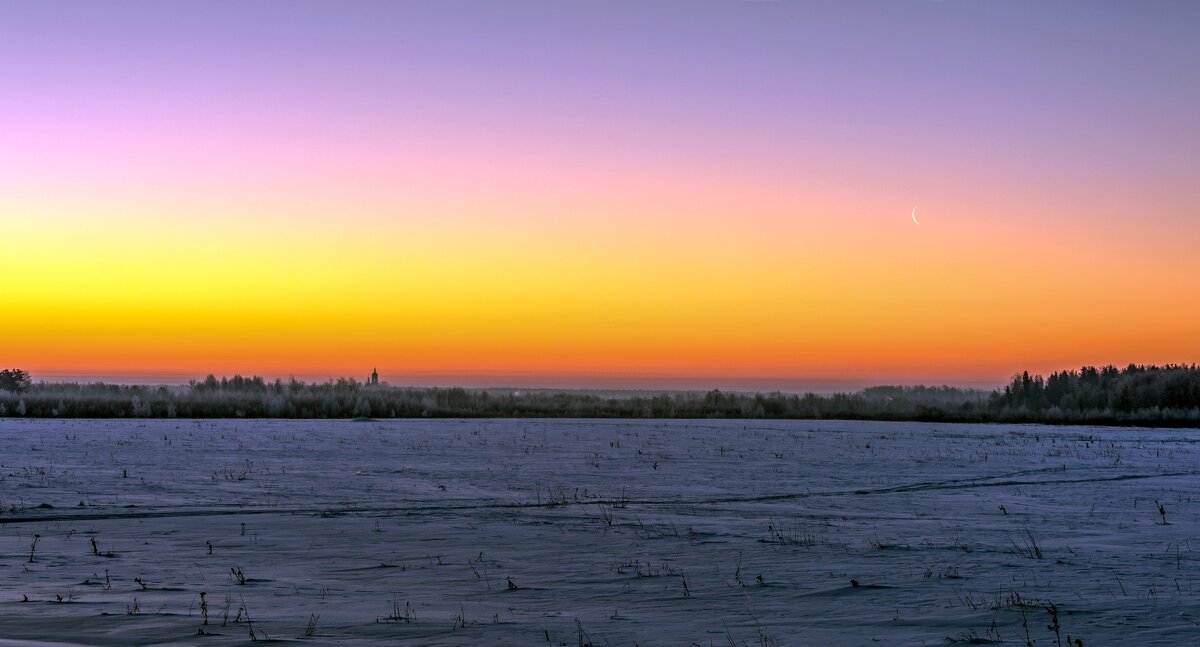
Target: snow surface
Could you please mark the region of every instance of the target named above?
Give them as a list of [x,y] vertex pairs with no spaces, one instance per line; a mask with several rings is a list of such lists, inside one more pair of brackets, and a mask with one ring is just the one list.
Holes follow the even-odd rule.
[[[563,645],[913,645],[996,640],[1045,646],[1082,638],[1084,646],[1200,644],[1200,561],[1195,551],[1200,494],[1200,431],[824,421],[420,420],[376,421],[5,420],[0,431],[0,645],[247,644],[254,638],[314,644]],[[1049,604],[1056,605],[1060,634],[1054,633]],[[315,615],[315,634],[303,635]]]

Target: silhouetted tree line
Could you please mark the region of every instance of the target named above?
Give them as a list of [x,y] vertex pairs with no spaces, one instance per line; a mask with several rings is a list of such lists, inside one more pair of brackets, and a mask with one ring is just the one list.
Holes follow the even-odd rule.
[[1158,422],[1200,425],[1200,366],[1188,365],[1149,366],[1130,364],[1122,370],[1112,365],[1102,367],[1085,366],[1078,371],[1072,370],[1052,373],[1047,379],[1024,372],[1015,376],[1003,389],[992,394],[988,408],[1001,420],[1044,422],[1079,422],[1152,424]]
[[1001,390],[991,392],[950,387],[882,386],[833,395],[768,393],[682,392],[604,396],[581,392],[529,391],[450,388],[417,388],[370,385],[345,378],[318,383],[264,379],[259,377],[206,378],[181,387],[92,384],[30,383],[26,373],[15,389],[0,389],[0,416],[60,417],[305,418],[464,417],[699,418],[777,418],[907,420],[959,422],[1029,422],[1200,426],[1200,369],[1193,366],[1130,366],[1121,371],[1112,366],[1054,373],[1049,379],[1021,373]]

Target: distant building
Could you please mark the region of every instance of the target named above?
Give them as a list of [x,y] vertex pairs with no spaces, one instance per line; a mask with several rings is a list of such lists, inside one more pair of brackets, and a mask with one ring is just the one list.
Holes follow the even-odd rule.
[[373,369],[373,370],[366,383],[372,385],[377,385],[379,380],[377,369]]

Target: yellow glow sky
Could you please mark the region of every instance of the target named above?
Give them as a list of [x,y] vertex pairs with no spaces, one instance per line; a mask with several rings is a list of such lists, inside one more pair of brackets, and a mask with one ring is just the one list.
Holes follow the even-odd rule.
[[[0,59],[32,61],[30,69],[0,71],[22,100],[0,105],[0,247],[7,269],[0,304],[1,361],[47,380],[57,376],[364,375],[374,366],[392,383],[484,376],[542,384],[643,384],[650,378],[724,380],[997,383],[1021,369],[1043,372],[1085,364],[1195,361],[1200,353],[1200,178],[1196,46],[1175,16],[1101,7],[1068,34],[1071,17],[1024,8],[885,5],[900,33],[850,7],[813,11],[756,3],[706,8],[685,19],[635,4],[561,9],[537,22],[512,14],[466,17],[426,5],[369,5],[366,16],[346,16],[325,3],[287,21],[217,3],[185,19],[159,8],[132,23],[112,14],[62,17],[38,5],[0,8]],[[1117,34],[1145,44],[1117,53],[1106,47]]]

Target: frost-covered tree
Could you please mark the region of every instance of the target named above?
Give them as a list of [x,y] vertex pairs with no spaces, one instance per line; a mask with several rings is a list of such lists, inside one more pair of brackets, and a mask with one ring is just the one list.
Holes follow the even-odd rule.
[[31,382],[29,374],[25,371],[20,369],[5,369],[0,371],[0,391],[8,391],[14,393],[22,392],[28,388]]

